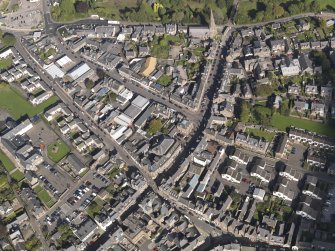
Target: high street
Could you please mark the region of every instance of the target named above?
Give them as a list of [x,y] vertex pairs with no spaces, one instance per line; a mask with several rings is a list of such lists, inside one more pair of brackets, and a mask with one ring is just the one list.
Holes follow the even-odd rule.
[[[129,80],[123,79],[120,75],[116,70],[111,70],[107,72],[110,77],[122,83],[125,87],[134,92],[147,98],[167,106],[182,114],[197,125],[202,118],[202,114],[199,112],[194,112],[189,110],[185,107],[181,107],[174,104],[170,102],[164,97],[157,94],[136,84]],[[83,61],[89,65],[93,69],[95,70],[102,67],[95,62],[94,62],[75,53],[61,42],[58,37],[55,37],[54,40],[60,50],[64,52],[71,58],[78,61],[78,56],[82,62]]]

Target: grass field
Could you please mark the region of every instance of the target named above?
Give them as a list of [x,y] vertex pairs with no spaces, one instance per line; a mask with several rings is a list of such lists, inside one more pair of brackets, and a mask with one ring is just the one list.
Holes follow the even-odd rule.
[[275,135],[275,133],[269,133],[271,132],[264,131],[257,129],[251,128],[249,128],[245,131],[253,135],[258,137],[263,138],[267,141],[271,142],[273,138]]
[[47,150],[48,157],[54,162],[57,163],[62,159],[70,152],[70,148],[68,147],[66,143],[59,139],[53,143],[48,145]]
[[1,174],[0,179],[0,188],[1,188],[7,185],[8,184],[7,180],[7,176],[5,174]]
[[20,171],[18,170],[17,170],[11,174],[11,177],[17,182],[19,182],[25,178],[24,174]]
[[0,150],[0,160],[2,163],[5,169],[9,172],[13,171],[15,168],[15,166],[5,154]]
[[333,126],[312,121],[298,118],[284,116],[279,114],[275,113],[272,118],[272,123],[271,121],[272,126],[282,131],[285,131],[287,127],[293,126],[304,129],[324,135],[331,136],[335,136],[335,129]]
[[55,202],[55,201],[49,194],[46,190],[39,185],[35,187],[34,190],[37,195],[37,196],[46,206],[50,208]]
[[5,110],[12,115],[14,119],[18,119],[23,116],[27,115],[32,118],[34,115],[42,113],[48,107],[58,101],[58,96],[53,96],[41,104],[37,106],[33,106],[31,103],[21,96],[21,95],[18,91],[6,84],[1,83],[0,86],[0,108]]
[[100,212],[103,206],[103,201],[101,199],[97,198],[90,204],[90,205],[86,210],[87,214],[92,218],[94,218],[94,216]]
[[[240,0],[236,17],[236,22],[240,24],[253,23],[264,21],[269,21],[275,19],[274,15],[269,13],[266,7],[268,5],[267,1],[258,1]],[[331,11],[335,11],[335,0],[316,0],[320,5],[320,10]],[[263,11],[263,14],[261,20],[257,20],[257,14],[259,11]],[[289,3],[294,1],[284,0],[278,0],[277,2],[278,4],[283,3]],[[307,9],[301,9],[299,13],[312,12],[314,10]],[[305,0],[307,6],[310,6],[313,0]],[[285,10],[285,14],[282,16],[289,16],[288,10]]]

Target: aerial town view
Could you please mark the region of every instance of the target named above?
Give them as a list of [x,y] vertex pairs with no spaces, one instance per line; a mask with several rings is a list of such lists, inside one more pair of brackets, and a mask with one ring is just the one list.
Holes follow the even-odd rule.
[[0,251],[264,251],[271,250],[335,251],[335,0],[0,0]]

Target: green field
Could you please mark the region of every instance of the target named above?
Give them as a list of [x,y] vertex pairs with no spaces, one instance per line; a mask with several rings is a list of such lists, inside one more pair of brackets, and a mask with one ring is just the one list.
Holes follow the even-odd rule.
[[54,200],[49,194],[46,190],[39,185],[37,185],[34,189],[35,193],[36,193],[38,198],[48,207],[50,208],[55,202]]
[[11,174],[11,176],[16,182],[19,182],[25,178],[24,174],[20,171],[19,170],[17,170],[15,171]]
[[88,206],[88,208],[86,210],[87,214],[92,218],[94,218],[94,216],[100,212],[103,207],[103,203],[104,203],[101,199],[97,198]]
[[48,157],[54,162],[57,163],[66,156],[70,151],[70,149],[66,143],[59,139],[53,143],[48,145],[47,150]]
[[5,154],[0,150],[0,160],[7,171],[9,172],[13,171],[16,167],[15,166]]
[[275,133],[272,133],[258,129],[252,128],[248,128],[246,131],[246,132],[258,137],[263,138],[267,141],[271,142],[273,138],[275,135]]
[[324,135],[331,136],[335,136],[335,130],[334,126],[333,126],[312,121],[293,117],[289,117],[281,115],[277,113],[275,113],[272,118],[271,125],[276,128],[282,131],[285,131],[287,127],[293,126],[295,127],[304,129]]
[[8,85],[2,83],[0,86],[0,107],[10,113],[14,119],[18,119],[25,115],[32,117],[37,114],[43,113],[46,108],[58,101],[58,96],[53,96],[41,104],[36,106],[34,106],[28,101],[23,97],[21,95],[18,90],[16,90]]
[[8,184],[7,179],[7,175],[6,175],[2,173],[0,176],[0,189]]
[[163,126],[163,124],[161,120],[159,119],[154,119],[150,121],[148,127],[146,131],[151,135],[155,135],[158,132],[162,130]]
[[[309,12],[330,11],[335,12],[335,0],[316,0],[317,6],[317,10],[312,2],[314,0],[297,1],[283,0],[279,0],[275,2],[270,1],[266,0],[250,1],[246,0],[240,0],[236,17],[236,22],[239,24],[255,23],[265,21],[275,20],[277,18],[290,16]],[[275,10],[278,6],[283,7],[280,12]],[[276,11],[276,15],[274,14]]]
[[[157,1],[135,0],[83,0],[79,1],[73,0],[61,0],[59,5],[52,7],[51,12],[54,19],[58,21],[68,21],[82,18],[86,18],[92,15],[98,15],[103,18],[115,20],[120,20],[138,22],[152,22],[173,23],[197,23],[208,24],[209,22],[210,9],[212,10],[215,16],[215,20],[217,24],[221,24],[227,21],[227,15],[233,3],[233,0],[199,1],[201,0],[173,0]],[[159,3],[159,7],[154,8],[154,2]],[[77,2],[81,2],[80,8],[78,8]]]

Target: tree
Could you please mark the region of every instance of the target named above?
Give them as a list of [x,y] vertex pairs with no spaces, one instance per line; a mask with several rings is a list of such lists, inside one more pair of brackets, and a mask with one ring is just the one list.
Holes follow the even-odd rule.
[[166,86],[170,85],[172,81],[172,77],[165,74],[163,74],[157,81],[160,85],[165,86]]
[[320,26],[324,31],[327,27],[327,23],[325,19],[321,19]]
[[176,12],[172,14],[172,20],[175,22],[180,22],[182,21],[184,17],[184,13],[181,11],[177,12]]
[[266,97],[272,94],[273,92],[273,87],[270,85],[259,85],[256,87],[255,94],[258,97]]
[[85,87],[88,89],[92,89],[94,87],[94,83],[93,80],[92,80],[88,78],[87,77],[84,81]]
[[217,0],[216,3],[219,8],[222,9],[226,7],[226,1],[224,0]]
[[311,11],[312,11],[316,13],[321,11],[321,7],[320,2],[319,0],[313,0],[315,1],[311,2],[311,7],[310,5]]
[[300,13],[300,9],[298,4],[292,3],[288,8],[289,13],[292,15],[294,15]]
[[256,20],[259,22],[263,21],[264,17],[264,11],[258,11],[256,15]]
[[161,17],[165,15],[166,13],[166,9],[164,8],[159,8],[158,11],[159,16]]
[[105,75],[106,75],[103,69],[99,68],[97,68],[96,71],[96,73],[99,79],[104,79]]
[[14,35],[10,33],[6,33],[2,36],[1,41],[5,48],[6,47],[12,46],[16,43],[16,39]]
[[290,101],[286,100],[281,103],[279,111],[281,115],[285,116],[289,116],[290,114],[289,102]]
[[154,135],[158,132],[163,128],[163,125],[160,119],[154,119],[150,121],[149,126],[147,130],[147,131],[150,135]]
[[254,117],[257,123],[267,126],[271,124],[272,115],[271,113],[271,109],[266,107],[260,106],[256,106],[254,109]]
[[242,101],[240,105],[239,118],[241,122],[246,123],[248,122],[250,117],[251,105],[247,102],[243,100]]
[[77,13],[87,13],[89,9],[89,5],[85,2],[79,1],[75,3],[75,9]]
[[274,6],[273,13],[276,18],[278,18],[284,15],[285,11],[283,7],[277,4],[277,5]]

